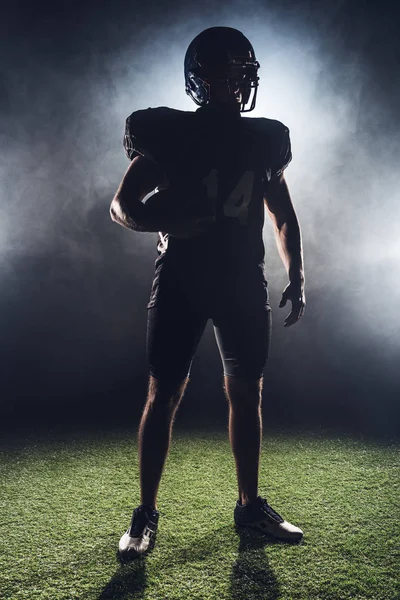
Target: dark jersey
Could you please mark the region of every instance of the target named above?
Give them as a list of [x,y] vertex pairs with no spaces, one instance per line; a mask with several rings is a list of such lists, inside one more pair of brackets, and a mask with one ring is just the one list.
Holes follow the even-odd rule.
[[130,160],[140,154],[153,159],[163,167],[171,187],[185,195],[188,205],[195,199],[197,203],[213,203],[217,220],[211,230],[199,236],[187,239],[171,237],[167,239],[162,236],[162,243],[158,245],[160,256],[158,263],[173,264],[197,273],[204,271],[219,278],[222,273],[233,273],[248,274],[264,267],[264,246],[262,236],[264,220],[264,193],[268,182],[280,175],[292,158],[288,128],[278,121],[265,118],[249,118],[210,106],[203,106],[193,112],[176,110],[165,107],[151,108],[134,112],[127,118],[124,141],[125,152]]

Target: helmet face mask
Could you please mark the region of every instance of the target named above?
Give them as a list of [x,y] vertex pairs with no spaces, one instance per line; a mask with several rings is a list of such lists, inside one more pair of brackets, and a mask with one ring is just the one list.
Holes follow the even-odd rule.
[[[257,73],[260,66],[256,60],[253,48],[245,36],[238,30],[226,27],[216,27],[205,30],[196,37],[189,46],[185,58],[185,86],[186,92],[194,101],[197,105],[202,106],[215,102],[228,102],[238,104],[240,112],[249,112],[255,107],[259,77]],[[246,108],[251,96],[250,107]]]

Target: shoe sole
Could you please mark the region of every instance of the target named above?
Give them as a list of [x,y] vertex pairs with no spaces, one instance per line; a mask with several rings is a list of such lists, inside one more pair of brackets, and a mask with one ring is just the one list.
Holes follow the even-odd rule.
[[120,553],[119,548],[116,553],[117,558],[121,564],[124,564],[139,559],[148,555],[154,548],[156,540],[156,535],[150,542],[148,547],[146,551],[142,552],[138,552],[133,549],[129,549]]
[[251,524],[240,524],[235,522],[236,529],[239,533],[246,532],[255,532],[263,536],[268,536],[268,538],[278,541],[288,543],[299,543],[303,538],[303,534],[295,537],[279,537],[263,529],[258,526],[255,526]]

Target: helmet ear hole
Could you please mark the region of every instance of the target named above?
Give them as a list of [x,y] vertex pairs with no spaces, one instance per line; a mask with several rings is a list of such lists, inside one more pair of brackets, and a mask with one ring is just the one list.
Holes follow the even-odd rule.
[[207,99],[210,96],[208,83],[202,79],[193,72],[189,72],[186,78],[186,82],[185,87],[186,92],[194,101],[197,105],[201,106],[207,103]]

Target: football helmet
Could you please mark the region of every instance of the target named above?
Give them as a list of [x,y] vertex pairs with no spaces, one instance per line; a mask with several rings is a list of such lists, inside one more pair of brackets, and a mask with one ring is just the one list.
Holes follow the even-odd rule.
[[187,49],[184,62],[185,88],[186,92],[198,106],[209,104],[213,96],[212,89],[216,82],[226,82],[230,95],[235,96],[240,106],[240,112],[249,112],[254,109],[256,102],[258,83],[259,78],[257,74],[260,66],[255,56],[254,50],[250,42],[239,30],[228,27],[213,27],[205,30],[195,37]]

